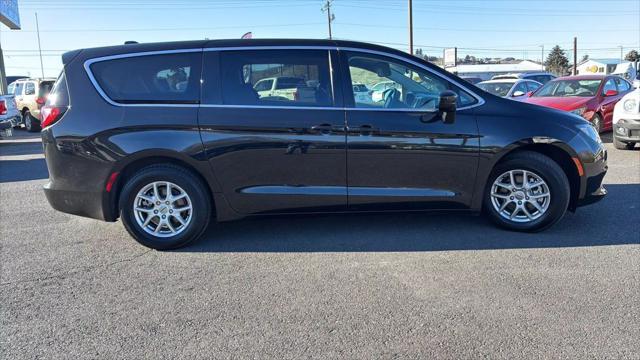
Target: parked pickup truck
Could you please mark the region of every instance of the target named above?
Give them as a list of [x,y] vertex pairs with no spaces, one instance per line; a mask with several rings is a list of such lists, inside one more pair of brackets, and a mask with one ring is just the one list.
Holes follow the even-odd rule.
[[16,106],[15,99],[13,95],[2,95],[0,98],[0,137],[7,137],[12,135],[12,128],[18,126],[20,122],[20,116]]
[[261,100],[283,100],[303,102],[315,102],[316,93],[314,88],[309,86],[303,78],[293,77],[272,77],[259,80],[253,87],[258,94]]

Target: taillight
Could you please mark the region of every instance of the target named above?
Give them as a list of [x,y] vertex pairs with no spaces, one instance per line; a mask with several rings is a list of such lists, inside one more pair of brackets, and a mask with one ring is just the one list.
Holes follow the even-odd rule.
[[46,100],[44,97],[37,97],[35,101],[37,104],[41,106],[45,104]]
[[4,100],[0,100],[0,115],[3,115],[7,114],[7,110],[6,100],[2,99]]
[[41,124],[42,128],[48,127],[58,121],[62,116],[66,110],[66,108],[57,107],[53,106],[44,106],[40,112],[41,120]]

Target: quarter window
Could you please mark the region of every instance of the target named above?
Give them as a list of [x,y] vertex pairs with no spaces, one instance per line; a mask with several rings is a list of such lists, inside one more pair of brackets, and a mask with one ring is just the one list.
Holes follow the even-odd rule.
[[628,82],[621,78],[616,78],[615,80],[619,92],[625,92],[629,90],[630,89],[630,85]]
[[608,79],[610,80],[607,80],[604,86],[602,91],[603,95],[607,93],[606,92],[611,90],[616,91],[617,91],[616,85],[613,79]]
[[416,66],[381,56],[351,52],[347,52],[347,59],[352,85],[362,84],[373,90],[366,95],[353,92],[355,108],[423,109],[427,110],[436,109],[439,102],[440,93],[445,90],[452,90],[458,94],[458,106],[462,107],[471,105],[477,102],[475,98],[466,92],[431,72]]
[[200,90],[201,52],[194,53],[185,53],[131,57],[97,62],[91,65],[91,70],[97,82],[111,100],[122,103],[199,103]]
[[26,83],[25,88],[24,95],[34,95],[35,93],[35,84],[31,82],[27,82],[29,83]]
[[220,62],[222,81],[222,91],[221,95],[223,104],[236,105],[290,106],[333,106],[329,65],[329,55],[328,51],[310,50],[287,51],[281,50],[266,50],[252,51],[224,51],[220,53]]

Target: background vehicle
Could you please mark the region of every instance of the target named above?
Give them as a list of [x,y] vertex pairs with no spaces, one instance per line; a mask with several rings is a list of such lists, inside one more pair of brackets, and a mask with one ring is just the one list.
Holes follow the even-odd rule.
[[[28,76],[8,76],[7,75],[6,80],[9,88],[11,85],[11,84],[18,80],[22,79],[26,79],[30,77]],[[8,91],[9,94],[12,94],[12,91]]]
[[477,77],[462,76],[461,78],[468,82],[472,84],[477,84],[483,81],[481,78]]
[[533,80],[539,83],[544,84],[556,78],[556,76],[550,73],[546,72],[529,72],[525,73],[518,73],[499,75],[494,76],[491,80],[510,79],[524,79]]
[[613,143],[616,149],[633,149],[636,143],[640,143],[640,88],[638,88],[627,94],[615,105],[613,117]]
[[[42,111],[44,152],[50,176],[44,192],[53,208],[69,213],[110,221],[120,218],[131,235],[142,244],[159,249],[180,247],[204,234],[211,217],[224,221],[259,215],[298,213],[421,210],[484,211],[498,226],[517,231],[541,231],[559,221],[567,211],[599,200],[607,193],[601,183],[606,171],[606,151],[593,127],[577,116],[497,97],[481,91],[436,66],[395,49],[350,41],[257,39],[141,44],[78,50],[63,55],[64,69]],[[276,73],[303,79],[313,96],[286,98],[276,101],[259,97],[254,85]],[[385,82],[386,90],[380,103],[356,103],[352,85]],[[534,141],[544,135],[558,140],[548,143]]]
[[383,82],[378,82],[374,84],[371,88],[372,94],[371,93],[372,101],[375,102],[382,102],[383,100],[385,90],[394,89],[400,90],[396,88],[397,84],[391,81],[381,81]]
[[571,112],[581,116],[592,123],[598,132],[612,129],[613,110],[615,105],[624,95],[632,90],[632,85],[620,77],[614,76],[592,75],[581,75],[558,78],[546,84],[525,101],[529,103]]
[[254,88],[260,99],[279,100],[293,100],[312,95],[306,82],[304,78],[294,77],[274,77],[262,79],[255,83]]
[[481,89],[497,96],[508,98],[523,98],[529,93],[534,92],[542,86],[542,84],[532,80],[516,79],[502,79],[498,80],[492,80],[481,82],[475,85]]
[[11,135],[11,128],[16,127],[19,123],[20,117],[19,113],[16,108],[14,96],[12,95],[5,95],[0,97],[0,136],[6,137]]
[[374,100],[372,100],[372,95],[373,91],[369,90],[367,86],[363,84],[353,84],[352,88],[353,88],[354,97],[356,102],[363,103],[370,103]]
[[31,79],[21,79],[16,81],[11,84],[16,103],[17,108],[21,116],[21,123],[24,124],[27,131],[34,132],[40,130],[40,109],[45,104],[46,98],[50,91],[54,83],[55,79],[41,79],[33,78]]

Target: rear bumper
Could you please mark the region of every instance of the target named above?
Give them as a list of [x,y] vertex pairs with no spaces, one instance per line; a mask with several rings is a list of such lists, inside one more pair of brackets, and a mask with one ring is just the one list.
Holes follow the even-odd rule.
[[44,187],[45,195],[49,203],[54,209],[62,212],[105,221],[113,221],[106,218],[102,206],[102,193],[79,191],[73,191],[56,189],[53,183],[50,180]]

